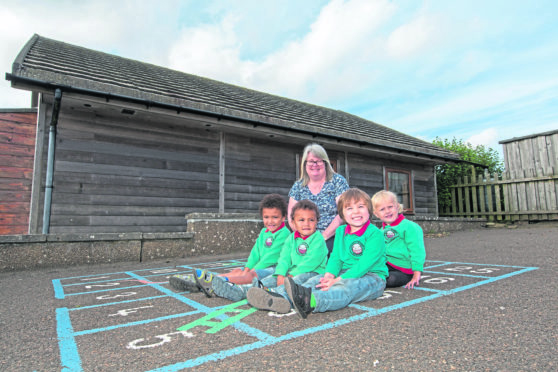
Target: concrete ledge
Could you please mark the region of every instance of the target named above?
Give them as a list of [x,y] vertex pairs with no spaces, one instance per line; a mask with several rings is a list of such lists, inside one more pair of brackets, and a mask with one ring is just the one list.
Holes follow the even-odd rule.
[[436,233],[458,231],[476,229],[485,227],[487,220],[483,218],[463,218],[441,217],[415,216],[405,216],[410,220],[414,221],[422,227],[424,233]]
[[42,235],[12,235],[0,236],[0,272],[40,268],[102,263],[144,261],[166,258],[187,256],[191,250],[194,234],[185,232],[173,233],[138,233],[56,234]]
[[[249,253],[263,226],[261,218],[258,214],[232,213],[194,213],[187,215],[187,231],[170,233],[108,233],[29,235],[12,235],[0,236],[0,271],[9,271],[62,266],[106,263],[124,261],[137,262],[170,258],[179,258],[207,255],[221,255],[235,253]],[[426,234],[483,228],[487,221],[483,219],[410,216],[408,218],[418,223]],[[380,221],[375,219],[374,223],[379,227]]]
[[187,231],[195,234],[195,237],[191,254],[200,255],[225,254],[239,252],[249,252],[263,227],[263,223],[259,214],[232,213],[225,214],[207,213],[194,213],[186,215],[187,223]]

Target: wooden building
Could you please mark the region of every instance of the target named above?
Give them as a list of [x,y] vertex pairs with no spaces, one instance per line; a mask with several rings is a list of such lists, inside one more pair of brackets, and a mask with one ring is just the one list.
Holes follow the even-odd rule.
[[399,192],[409,214],[437,217],[437,207],[434,164],[459,161],[458,155],[418,139],[348,113],[256,91],[80,47],[34,35],[19,53],[7,78],[14,88],[29,90],[39,95],[36,150],[29,218],[30,233],[151,232],[185,231],[185,215],[194,212],[257,212],[259,200],[266,194],[276,192],[286,196],[298,174],[299,157],[305,145],[313,141],[324,146],[338,172],[346,177],[351,186],[361,188],[371,194],[385,187]]
[[13,234],[28,234],[29,211],[31,192],[35,143],[35,134],[37,123],[37,109],[0,109],[0,235]]

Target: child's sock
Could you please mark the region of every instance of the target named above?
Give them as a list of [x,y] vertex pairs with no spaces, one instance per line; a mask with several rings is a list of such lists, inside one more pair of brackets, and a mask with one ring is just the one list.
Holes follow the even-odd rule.
[[316,308],[316,299],[313,293],[312,292],[310,301],[310,305],[312,308]]

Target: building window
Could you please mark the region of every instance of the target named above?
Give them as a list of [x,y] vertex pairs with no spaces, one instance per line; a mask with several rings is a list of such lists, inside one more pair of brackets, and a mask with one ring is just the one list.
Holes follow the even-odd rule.
[[404,213],[414,213],[411,172],[402,170],[386,168],[385,173],[386,185],[386,189],[395,193],[398,198],[398,202],[402,204],[404,209]]

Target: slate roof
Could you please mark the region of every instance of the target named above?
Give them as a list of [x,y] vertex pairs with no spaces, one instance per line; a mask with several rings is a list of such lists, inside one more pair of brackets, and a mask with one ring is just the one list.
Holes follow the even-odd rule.
[[11,76],[6,75],[12,82],[21,79],[37,82],[43,82],[53,86],[68,87],[136,98],[142,100],[226,115],[287,129],[292,129],[385,147],[448,160],[459,160],[459,155],[429,143],[373,122],[348,113],[257,91],[109,54],[34,35],[20,52],[13,65]]

